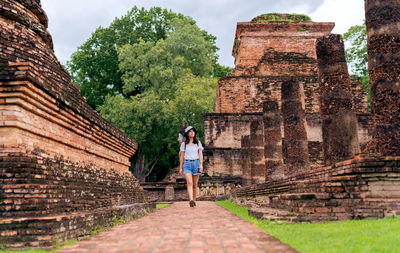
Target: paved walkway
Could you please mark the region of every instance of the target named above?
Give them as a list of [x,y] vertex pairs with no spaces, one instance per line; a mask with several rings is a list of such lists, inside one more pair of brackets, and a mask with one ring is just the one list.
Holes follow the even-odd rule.
[[190,208],[187,202],[177,202],[171,205],[128,223],[114,227],[110,231],[104,232],[87,240],[82,241],[74,245],[63,248],[57,253],[88,252],[187,252],[208,252],[212,253],[217,252],[297,252],[286,244],[281,243],[278,239],[266,234],[260,229],[254,225],[240,218],[223,208],[212,202],[198,202],[197,208]]

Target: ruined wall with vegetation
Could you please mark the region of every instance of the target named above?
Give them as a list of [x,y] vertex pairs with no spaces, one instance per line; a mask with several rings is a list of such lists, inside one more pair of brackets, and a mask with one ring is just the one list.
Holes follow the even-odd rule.
[[[334,23],[312,22],[307,16],[292,14],[279,14],[273,13],[258,16],[250,22],[238,22],[237,27],[233,52],[235,59],[235,66],[231,76],[221,78],[218,83],[214,114],[208,114],[204,116],[205,124],[206,170],[213,174],[224,175],[236,175],[247,174],[236,161],[245,159],[240,153],[241,145],[240,141],[242,137],[250,135],[250,126],[252,121],[258,121],[262,123],[263,106],[266,101],[277,101],[280,112],[282,108],[282,84],[289,80],[295,80],[299,85],[299,99],[304,115],[306,136],[304,136],[306,143],[310,167],[315,168],[323,165],[322,138],[322,124],[320,112],[320,101],[317,58],[315,44],[317,38],[329,34],[334,27]],[[365,147],[371,139],[373,127],[370,123],[371,116],[368,111],[367,94],[363,91],[361,83],[353,79],[351,89],[354,98],[358,124],[358,132],[361,148]],[[285,140],[284,124],[281,120],[281,130],[283,154],[283,162],[287,164],[290,148]]]
[[[279,178],[270,178],[264,183],[243,187],[232,192],[232,201],[250,208],[249,213],[259,218],[273,220],[279,219],[293,221],[319,221],[400,216],[400,186],[399,133],[398,115],[400,111],[398,82],[400,66],[396,60],[400,52],[399,39],[400,1],[396,0],[383,1],[377,0],[366,0],[365,3],[368,37],[369,74],[371,82],[371,98],[372,118],[363,111],[366,107],[365,98],[354,92],[354,81],[349,78],[344,52],[344,47],[341,35],[333,34],[322,36],[317,40],[316,47],[319,72],[320,97],[323,141],[324,166],[313,168]],[[370,135],[373,131],[373,139],[366,144],[361,137],[365,132],[360,135],[360,127]],[[285,142],[295,140],[297,136],[285,136]],[[355,105],[353,100],[363,103]],[[364,150],[359,149],[364,145]],[[300,155],[299,159],[304,160]]]

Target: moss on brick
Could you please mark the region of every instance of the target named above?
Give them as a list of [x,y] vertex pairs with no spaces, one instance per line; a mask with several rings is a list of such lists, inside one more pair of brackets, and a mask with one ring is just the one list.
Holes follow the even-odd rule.
[[300,23],[308,21],[312,21],[310,17],[306,15],[302,14],[288,14],[270,13],[266,13],[268,14],[263,14],[253,18],[252,22],[277,22],[296,23]]

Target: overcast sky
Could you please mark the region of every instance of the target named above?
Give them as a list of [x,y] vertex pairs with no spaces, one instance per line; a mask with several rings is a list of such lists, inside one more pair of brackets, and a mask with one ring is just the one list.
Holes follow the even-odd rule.
[[363,24],[364,16],[364,0],[67,0],[42,0],[42,6],[49,18],[49,30],[53,37],[55,52],[61,63],[65,64],[77,47],[86,41],[98,26],[106,27],[117,17],[124,15],[134,6],[149,8],[155,6],[159,6],[191,17],[197,22],[198,26],[217,37],[217,45],[220,49],[218,53],[220,57],[221,64],[233,67],[233,58],[231,54],[236,26],[236,22],[246,22],[261,14],[274,12],[308,14],[313,21],[326,22],[335,22],[336,26],[333,32],[343,34],[350,26]]

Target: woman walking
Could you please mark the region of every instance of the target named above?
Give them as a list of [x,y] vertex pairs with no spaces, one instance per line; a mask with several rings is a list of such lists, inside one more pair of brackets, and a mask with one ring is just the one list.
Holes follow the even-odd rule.
[[203,171],[203,148],[200,141],[196,137],[197,132],[195,128],[189,126],[184,130],[185,141],[181,143],[180,152],[180,175],[184,174],[187,184],[187,190],[190,202],[189,203],[191,208],[196,206],[197,189],[200,173],[204,172]]

